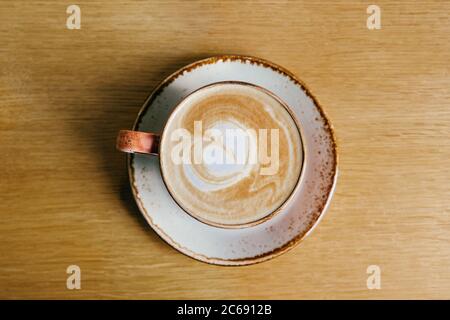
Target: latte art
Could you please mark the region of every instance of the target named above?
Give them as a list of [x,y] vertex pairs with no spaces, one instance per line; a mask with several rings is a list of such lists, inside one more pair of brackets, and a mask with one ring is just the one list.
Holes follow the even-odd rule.
[[170,117],[161,140],[161,168],[166,185],[174,199],[182,208],[193,216],[205,222],[220,225],[240,225],[250,223],[261,219],[275,211],[289,198],[299,179],[303,160],[302,144],[298,127],[282,103],[271,95],[256,87],[238,83],[227,83],[212,86],[199,90],[183,101]]

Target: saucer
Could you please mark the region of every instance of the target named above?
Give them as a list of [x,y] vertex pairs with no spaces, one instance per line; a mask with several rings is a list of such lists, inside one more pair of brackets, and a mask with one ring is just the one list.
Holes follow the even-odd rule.
[[285,69],[268,61],[253,57],[229,55],[208,58],[195,62],[177,71],[165,79],[153,92],[145,102],[134,125],[133,130],[152,132],[162,132],[163,127],[173,108],[187,95],[200,88],[212,83],[230,80],[246,82],[260,86],[272,92],[287,104],[302,128],[302,138],[305,150],[305,159],[301,180],[296,188],[288,205],[274,217],[254,226],[239,229],[221,228],[202,223],[188,214],[178,206],[166,188],[161,176],[158,157],[140,154],[129,154],[128,159],[128,170],[132,191],[138,206],[147,221],[157,234],[175,249],[191,257],[204,262],[221,265],[246,265],[261,262],[275,257],[291,249],[307,236],[318,223],[329,205],[337,179],[337,151],[332,127],[323,110],[304,84],[291,73]]

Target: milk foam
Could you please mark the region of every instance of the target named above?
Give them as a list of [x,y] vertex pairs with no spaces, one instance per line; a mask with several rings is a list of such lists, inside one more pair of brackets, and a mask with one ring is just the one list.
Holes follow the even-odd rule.
[[[233,83],[212,86],[202,89],[188,97],[174,112],[170,117],[161,140],[161,168],[166,185],[176,202],[188,213],[207,223],[231,225],[245,224],[261,219],[279,208],[289,197],[298,182],[303,161],[303,150],[299,130],[289,113],[279,101],[267,93],[253,86]],[[210,137],[203,137],[203,156],[210,154],[215,155],[222,153],[232,159],[240,159],[239,163],[196,163],[193,158],[191,163],[175,164],[171,157],[171,151],[177,143],[170,138],[170,133],[182,127],[194,136],[195,121],[201,121],[203,133],[213,129],[217,134],[222,133],[225,140],[216,141]],[[260,133],[259,129],[278,129],[279,139],[278,169],[275,174],[261,175],[261,169],[268,166],[260,161],[250,161],[251,148],[258,148],[258,136],[242,135],[235,137],[236,149],[228,148],[226,131],[240,129],[244,132],[248,130]],[[192,148],[191,159],[194,153]],[[270,133],[268,145],[270,146]],[[269,149],[269,154],[274,151]]]

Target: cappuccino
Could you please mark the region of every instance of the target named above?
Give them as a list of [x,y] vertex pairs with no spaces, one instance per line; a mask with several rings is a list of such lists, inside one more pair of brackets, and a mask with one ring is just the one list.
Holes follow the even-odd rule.
[[263,89],[246,83],[228,82],[212,85],[198,90],[182,101],[169,118],[160,141],[160,163],[164,182],[175,201],[188,213],[199,220],[213,225],[224,226],[240,226],[257,222],[277,211],[288,199],[298,183],[303,163],[303,150],[300,131],[285,105],[277,98]]

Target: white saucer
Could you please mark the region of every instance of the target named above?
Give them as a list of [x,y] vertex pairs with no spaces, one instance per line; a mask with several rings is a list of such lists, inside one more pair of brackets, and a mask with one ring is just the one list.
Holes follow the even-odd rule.
[[171,111],[185,96],[199,88],[212,83],[228,80],[242,81],[258,85],[267,89],[287,103],[303,130],[302,137],[305,148],[305,162],[300,183],[288,205],[271,219],[252,227],[237,229],[226,229],[210,226],[193,218],[179,207],[168,192],[161,177],[158,158],[156,156],[136,154],[128,156],[128,166],[130,181],[133,193],[140,210],[155,232],[174,248],[191,257],[209,263],[224,265],[245,265],[264,261],[282,254],[296,245],[313,229],[323,215],[331,199],[337,179],[337,151],[332,127],[320,106],[302,82],[288,71],[270,62],[258,58],[243,56],[218,56],[198,61],[179,70],[164,80],[149,97],[142,108],[134,126],[134,130],[158,133],[162,131],[164,124]]

